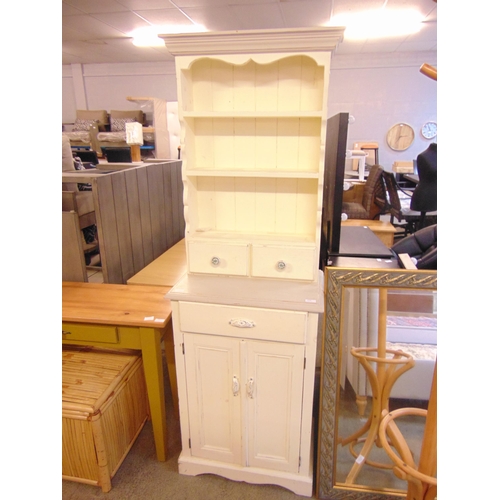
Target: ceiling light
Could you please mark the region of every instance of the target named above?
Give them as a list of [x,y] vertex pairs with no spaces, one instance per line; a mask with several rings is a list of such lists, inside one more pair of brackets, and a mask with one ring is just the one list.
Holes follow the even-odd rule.
[[394,36],[409,35],[420,31],[422,25],[423,17],[419,12],[412,10],[394,10],[381,9],[349,14],[340,14],[332,17],[329,24],[333,26],[345,26],[344,38],[347,40],[374,38],[382,38]]
[[141,47],[164,47],[165,43],[162,39],[158,37],[158,34],[166,34],[183,33],[202,32],[207,31],[205,27],[197,24],[193,24],[189,25],[179,25],[157,26],[151,26],[144,28],[140,28],[129,34],[133,39],[132,43],[136,46]]

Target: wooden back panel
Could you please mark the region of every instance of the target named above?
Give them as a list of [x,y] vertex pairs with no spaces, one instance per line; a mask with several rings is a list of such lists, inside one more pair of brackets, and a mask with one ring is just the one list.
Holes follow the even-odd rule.
[[134,275],[184,237],[184,227],[181,161],[171,161],[153,164],[147,164],[97,177],[93,182],[94,203],[96,208],[98,235],[104,283],[126,283],[128,279]]

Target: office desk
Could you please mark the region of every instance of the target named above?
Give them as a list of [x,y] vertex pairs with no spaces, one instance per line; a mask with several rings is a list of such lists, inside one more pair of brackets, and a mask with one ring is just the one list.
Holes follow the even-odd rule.
[[171,287],[139,286],[77,282],[62,282],[62,344],[85,345],[117,349],[121,348],[141,350],[142,354],[154,437],[158,461],[165,461],[167,457],[167,434],[161,340],[165,337],[165,349],[169,372],[171,388],[175,387],[174,406],[177,401],[175,368],[172,373],[170,367],[175,367],[171,321],[171,308],[170,301],[164,297]]
[[127,285],[147,285],[174,286],[187,271],[187,263],[185,241],[186,240],[182,239],[136,274],[127,280]]

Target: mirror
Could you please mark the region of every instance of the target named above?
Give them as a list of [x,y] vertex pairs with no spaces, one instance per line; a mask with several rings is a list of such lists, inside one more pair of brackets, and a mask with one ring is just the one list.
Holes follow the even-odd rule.
[[[437,331],[437,271],[354,269],[326,267],[326,283],[325,324],[322,349],[318,442],[317,497],[323,499],[349,498],[366,500],[399,499],[406,496],[407,482],[397,478],[392,469],[392,463],[383,448],[378,446],[378,425],[384,405],[391,410],[401,407],[427,407],[435,364]],[[405,417],[398,421],[398,426],[414,452],[417,464],[425,423],[425,417]],[[391,359],[399,349],[404,353],[389,363],[380,360]]]

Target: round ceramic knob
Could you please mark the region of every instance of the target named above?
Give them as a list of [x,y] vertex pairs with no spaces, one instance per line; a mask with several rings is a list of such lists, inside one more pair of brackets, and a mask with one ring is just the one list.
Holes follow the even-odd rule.
[[214,266],[218,266],[220,263],[220,259],[217,257],[212,257],[211,262]]
[[284,261],[279,261],[277,265],[278,269],[281,270],[285,269],[286,265]]

